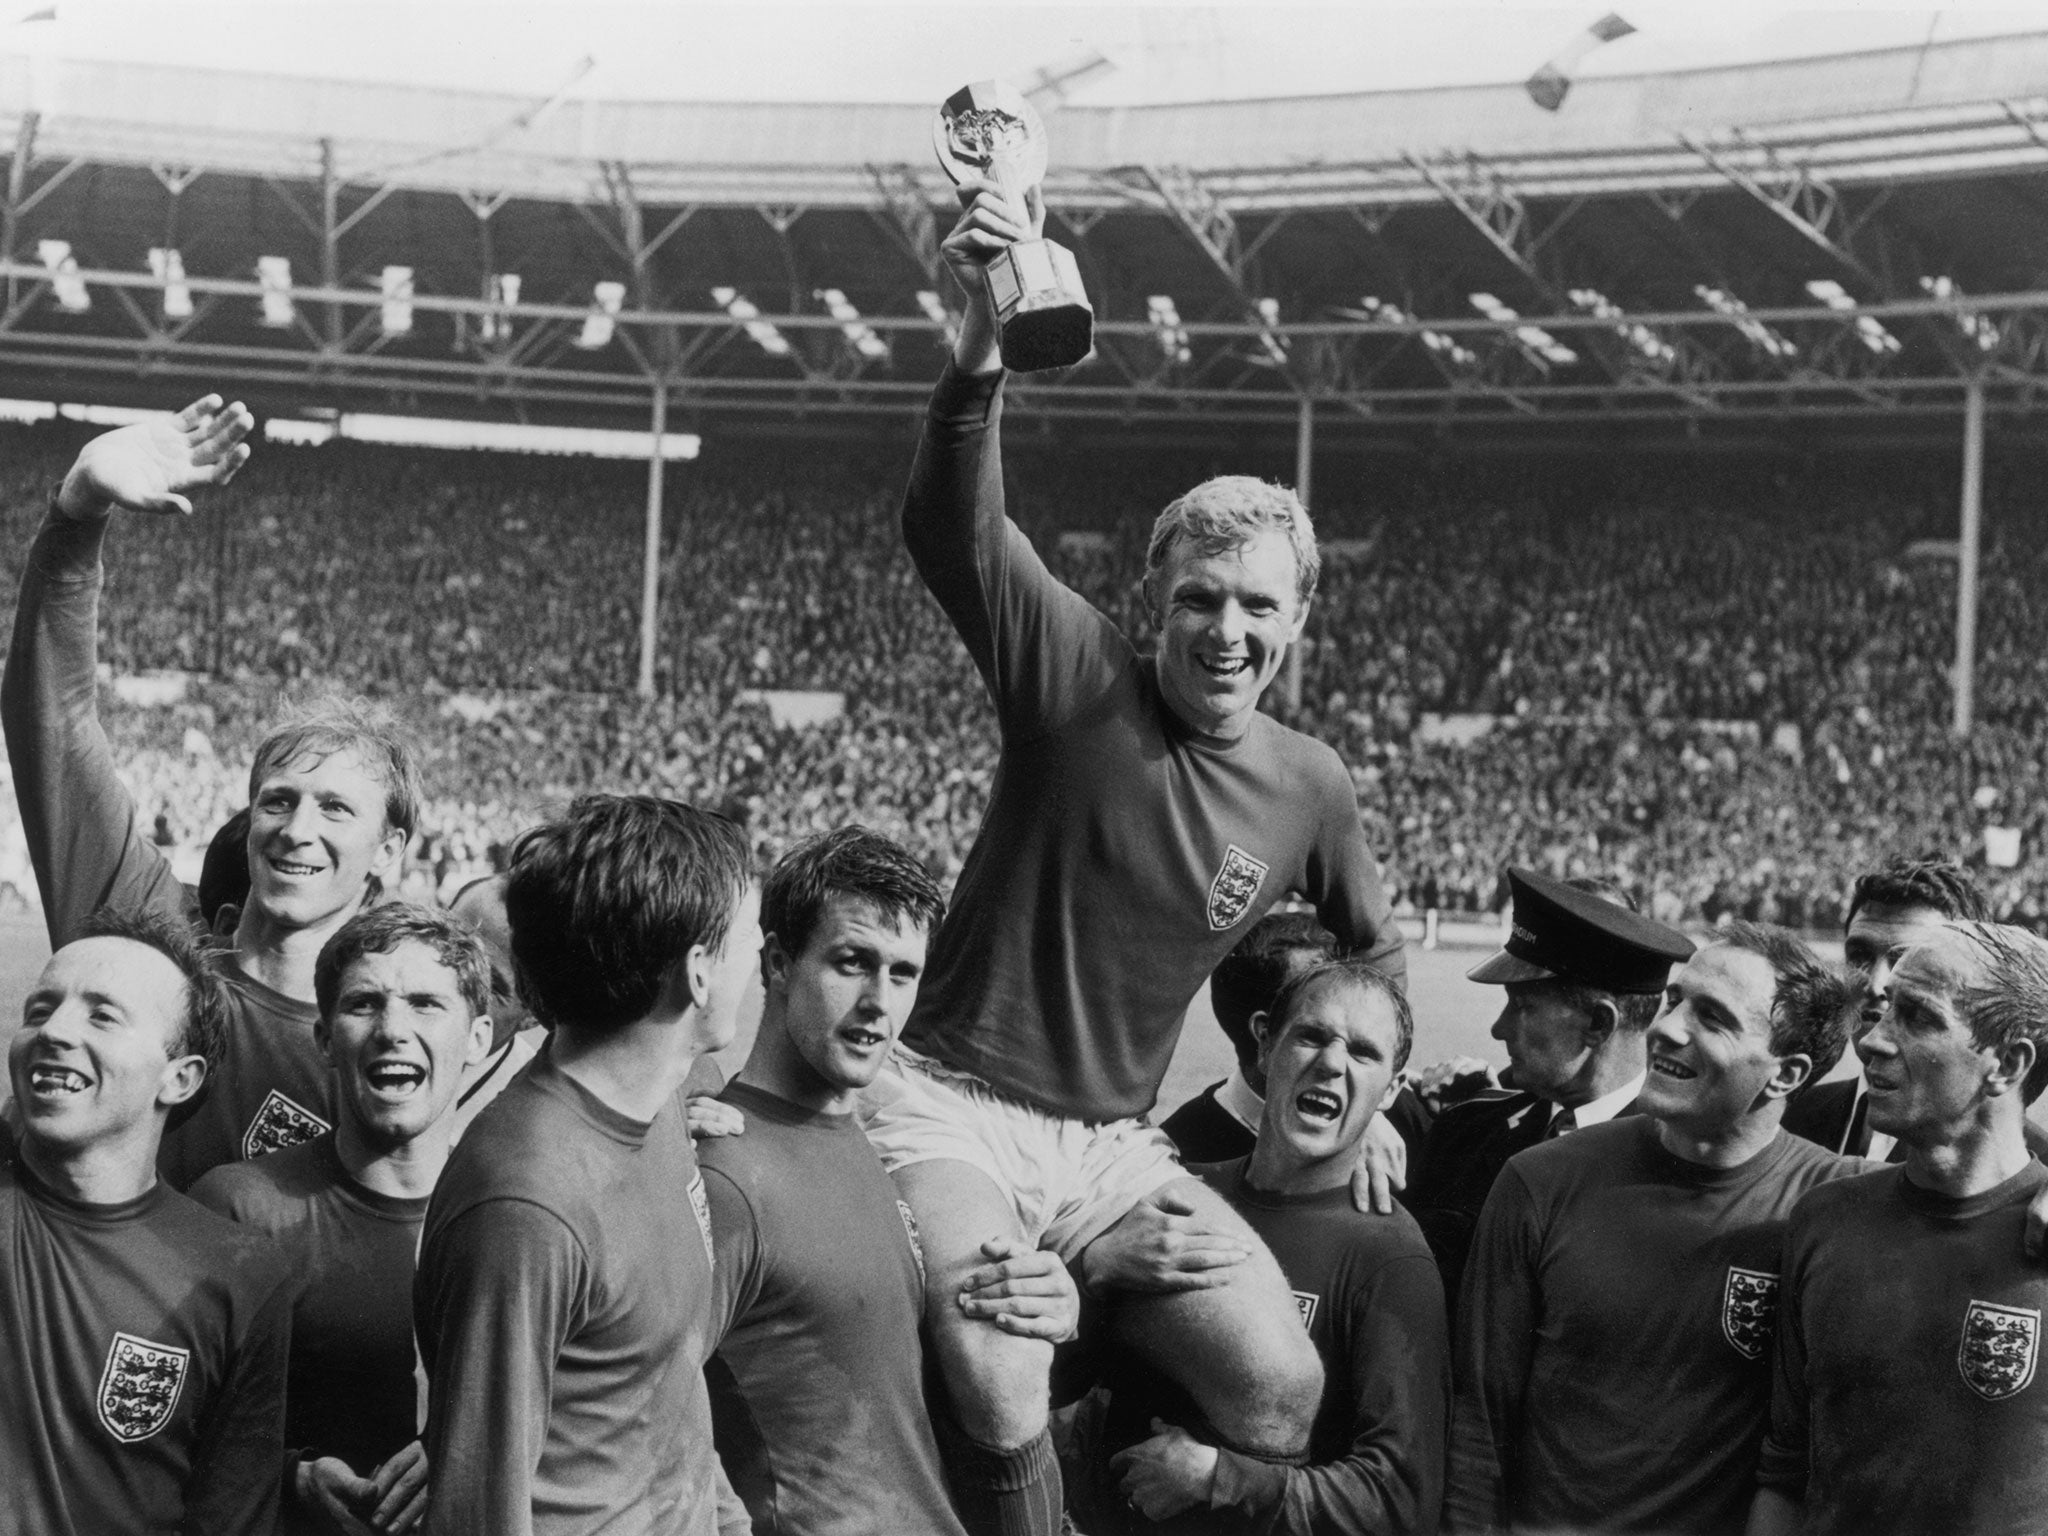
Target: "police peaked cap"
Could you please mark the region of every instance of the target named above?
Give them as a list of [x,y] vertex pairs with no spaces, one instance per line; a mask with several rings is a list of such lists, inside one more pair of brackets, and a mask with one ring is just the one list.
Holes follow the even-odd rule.
[[1557,978],[1620,994],[1654,994],[1665,988],[1671,966],[1689,959],[1695,946],[1679,931],[1596,895],[1530,870],[1510,868],[1511,931],[1503,949],[1467,973],[1474,982],[1502,984]]

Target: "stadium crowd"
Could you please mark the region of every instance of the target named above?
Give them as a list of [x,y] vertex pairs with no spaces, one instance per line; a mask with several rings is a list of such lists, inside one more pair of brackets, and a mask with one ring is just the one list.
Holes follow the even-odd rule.
[[[1879,854],[1980,817],[2032,814],[2023,547],[2001,548],[1987,750],[1898,805],[1886,793],[1935,767],[1917,610],[1874,640],[1855,624],[1912,592],[1914,572],[1773,524],[1770,497],[1714,518],[1665,493],[1492,508],[1463,528],[1425,475],[1340,539],[1296,730],[1262,712],[1317,590],[1317,537],[1293,493],[1245,473],[1213,476],[1172,499],[1139,549],[1125,527],[1066,528],[1082,465],[1017,459],[1018,501],[1065,578],[1008,515],[992,259],[1043,224],[1042,203],[968,179],[945,255],[968,298],[899,506],[843,468],[789,471],[774,495],[729,494],[708,468],[680,521],[665,697],[630,707],[602,689],[627,632],[617,554],[537,516],[583,491],[562,465],[505,490],[426,495],[414,462],[303,457],[282,476],[335,482],[261,508],[207,565],[173,544],[185,514],[248,463],[253,416],[218,397],[87,441],[22,526],[0,724],[52,949],[12,1040],[0,1186],[0,1531],[982,1535],[1602,1532],[1766,1536],[2025,1531],[2048,1503],[2048,1389],[2036,1380],[2048,1279],[2048,1172],[2026,1110],[2048,1085],[2048,938],[2003,921],[1960,862]],[[1500,992],[1505,1073],[1453,1061],[1413,1073],[1405,942],[1376,846],[1411,900],[1507,900],[1504,944],[1468,974]],[[1154,1122],[1189,1002],[1206,984],[1237,1059],[1231,1076]],[[97,675],[210,652],[208,687],[108,734]],[[851,700],[840,721],[794,734],[740,708],[743,689],[830,685]],[[278,715],[276,689],[308,679],[406,699],[427,760],[375,703],[342,695]],[[247,797],[192,891],[163,851],[230,808],[245,747]],[[736,1079],[703,1073],[758,981],[762,1018]],[[1841,926],[1845,965],[1829,967],[1785,920]]]
[[[1977,731],[1966,745],[1947,737],[1954,565],[1905,552],[1949,526],[1953,494],[1946,465],[1792,471],[1706,464],[1675,478],[1645,468],[1397,467],[1375,476],[1339,461],[1318,504],[1321,532],[1339,540],[1313,610],[1298,725],[1330,742],[1353,768],[1363,809],[1403,909],[1499,910],[1509,862],[1641,886],[1666,916],[1712,920],[1727,914],[1829,929],[1841,918],[1840,873],[1897,846],[1938,850],[1983,867],[1987,826],[2019,833],[2020,863],[1984,869],[1998,914],[2038,927],[2048,912],[2048,826],[2039,768],[2048,750],[2045,544],[2021,473],[1994,476],[1980,630]],[[122,531],[122,580],[165,601],[110,606],[102,659],[116,672],[177,668],[200,676],[183,707],[110,712],[142,811],[190,843],[221,822],[279,692],[319,682],[392,698],[425,742],[435,782],[463,789],[429,804],[422,853],[428,866],[471,868],[574,786],[659,787],[738,812],[769,854],[856,804],[950,878],[978,826],[993,762],[984,691],[909,567],[893,528],[901,458],[867,444],[811,456],[740,445],[672,476],[657,700],[633,697],[641,479],[634,466],[342,446],[275,450],[223,501],[221,535],[141,522]],[[1134,595],[1147,517],[1169,497],[1174,461],[1120,467],[1024,449],[1009,467],[1019,517],[1061,574],[1144,643],[1149,625]],[[64,429],[11,429],[9,559],[75,440]],[[784,730],[737,696],[756,688],[843,692],[847,712],[827,725]],[[1427,716],[1488,716],[1477,740],[1448,740],[1424,728]]]

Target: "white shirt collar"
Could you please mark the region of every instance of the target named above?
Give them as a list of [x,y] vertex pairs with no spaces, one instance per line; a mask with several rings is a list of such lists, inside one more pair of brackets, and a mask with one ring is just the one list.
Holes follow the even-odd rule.
[[1244,1128],[1256,1135],[1260,1128],[1263,1110],[1263,1097],[1251,1089],[1240,1067],[1216,1090],[1215,1099],[1217,1104]]
[[1581,1129],[1613,1119],[1639,1095],[1646,1081],[1646,1070],[1611,1092],[1578,1107],[1573,1111],[1575,1127]]

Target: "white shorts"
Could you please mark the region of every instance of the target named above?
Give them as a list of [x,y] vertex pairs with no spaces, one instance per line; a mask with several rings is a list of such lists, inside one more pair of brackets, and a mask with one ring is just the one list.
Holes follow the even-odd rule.
[[1186,1174],[1169,1137],[1140,1118],[1094,1123],[1060,1117],[1005,1095],[974,1074],[946,1065],[898,1044],[890,1066],[862,1096],[862,1119],[869,1139],[890,1172],[924,1161],[962,1161],[986,1174],[1007,1197],[1025,1234],[1034,1245],[1053,1250],[1067,1263],[1149,1194]]

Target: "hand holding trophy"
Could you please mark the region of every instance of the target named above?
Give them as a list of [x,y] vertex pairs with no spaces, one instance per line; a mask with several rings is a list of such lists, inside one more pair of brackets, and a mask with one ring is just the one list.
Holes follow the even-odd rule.
[[[998,327],[1003,364],[1014,371],[1031,372],[1070,366],[1086,357],[1092,346],[1092,313],[1073,254],[1064,247],[1042,238],[1017,241],[990,258],[981,269]],[[940,164],[957,184],[974,178],[990,182],[1013,206],[1018,222],[1028,229],[1027,195],[1043,178],[1048,159],[1044,123],[1026,97],[1004,81],[986,81],[964,87],[941,104],[934,123],[934,142]]]

